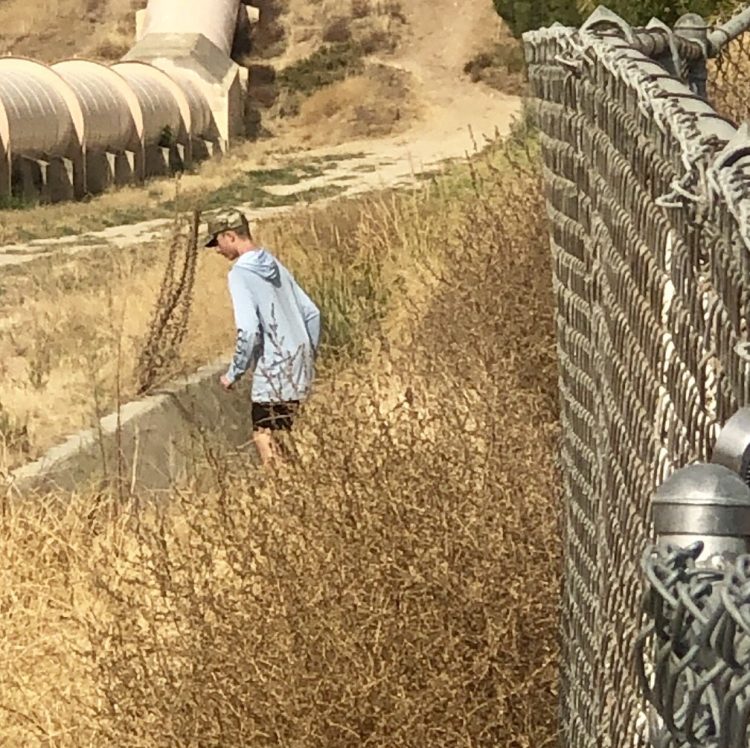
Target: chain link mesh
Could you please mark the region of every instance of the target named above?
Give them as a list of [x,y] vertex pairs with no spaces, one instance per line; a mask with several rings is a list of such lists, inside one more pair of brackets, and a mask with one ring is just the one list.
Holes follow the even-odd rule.
[[745,32],[722,47],[718,56],[709,62],[708,94],[711,102],[720,113],[737,123],[750,119],[750,32]]
[[[650,536],[649,497],[656,486],[674,469],[696,459],[707,459],[719,427],[750,396],[750,371],[742,347],[747,335],[750,216],[750,169],[742,158],[722,159],[734,147],[735,127],[614,32],[579,31],[557,27],[524,34],[530,89],[530,107],[538,128],[543,160],[556,298],[565,511],[561,694],[562,740],[568,748],[646,747],[646,716],[633,653],[641,625],[642,576],[639,561]],[[715,92],[727,79],[714,72],[711,84]]]
[[726,568],[701,566],[695,562],[702,550],[701,542],[689,547],[660,549],[650,546],[643,559],[643,567],[649,584],[643,607],[650,621],[636,644],[636,661],[642,691],[655,710],[650,722],[650,744],[656,748],[689,748],[696,745],[711,748],[744,748],[749,744],[748,723],[750,719],[750,556],[742,556]]

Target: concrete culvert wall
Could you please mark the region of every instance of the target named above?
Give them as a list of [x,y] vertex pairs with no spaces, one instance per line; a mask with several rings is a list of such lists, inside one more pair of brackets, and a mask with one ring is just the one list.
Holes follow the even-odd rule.
[[245,449],[248,459],[254,459],[255,453],[251,444],[249,391],[242,389],[227,395],[218,384],[218,378],[226,369],[226,360],[199,369],[193,375],[157,391],[143,399],[123,405],[120,410],[104,417],[94,428],[80,432],[46,453],[42,458],[12,472],[7,489],[11,497],[20,498],[57,490],[68,492],[89,489],[93,484],[110,483],[121,479],[130,489],[166,490],[197,472],[195,466],[205,459],[206,446],[211,445],[226,450]]

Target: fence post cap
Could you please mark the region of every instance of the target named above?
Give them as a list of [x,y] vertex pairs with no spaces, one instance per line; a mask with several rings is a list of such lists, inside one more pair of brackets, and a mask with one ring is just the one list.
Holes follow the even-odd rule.
[[719,536],[750,536],[750,489],[735,472],[722,465],[710,463],[696,463],[677,470],[653,493],[652,508],[655,532],[659,535],[670,534],[687,534]]
[[666,504],[683,503],[694,504],[713,503],[750,506],[750,489],[740,478],[737,473],[723,465],[712,463],[694,463],[677,470],[656,489],[653,498],[654,504]]

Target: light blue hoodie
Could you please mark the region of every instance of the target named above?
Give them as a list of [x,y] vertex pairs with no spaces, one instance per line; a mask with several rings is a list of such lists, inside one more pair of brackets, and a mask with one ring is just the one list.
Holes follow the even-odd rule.
[[230,382],[235,382],[248,371],[253,371],[252,400],[259,403],[302,400],[309,394],[314,375],[314,362],[320,339],[320,312],[283,264],[263,248],[240,255],[228,273],[228,284],[233,304],[237,331],[237,342],[234,357],[226,375]]

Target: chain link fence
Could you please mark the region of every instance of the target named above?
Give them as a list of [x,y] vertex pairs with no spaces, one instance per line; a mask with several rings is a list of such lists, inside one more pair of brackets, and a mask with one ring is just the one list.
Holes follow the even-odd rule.
[[750,118],[750,32],[745,32],[723,44],[715,57],[708,64],[708,98],[717,111],[735,123],[739,123]]
[[679,748],[690,746],[706,746],[742,748],[748,745],[748,721],[750,715],[750,617],[748,610],[750,599],[750,556],[743,556],[725,569],[703,568],[697,560],[703,549],[700,542],[684,548],[672,547],[667,549],[649,548],[643,563],[649,585],[644,607],[651,621],[636,644],[641,689],[654,709],[649,731],[652,745],[656,748]]
[[[750,267],[750,136],[736,127],[750,102],[741,85],[750,44],[744,33],[707,67],[705,58],[738,33],[738,25],[709,34],[688,17],[681,37],[658,25],[639,34],[602,9],[579,30],[556,26],[523,35],[530,87],[530,108],[538,128],[543,160],[556,298],[565,508],[561,696],[562,735],[565,748],[735,745],[706,741],[714,728],[703,718],[701,731],[688,734],[653,727],[652,711],[669,712],[653,694],[652,684],[686,645],[672,622],[683,620],[691,588],[652,587],[645,610],[652,627],[643,634],[644,575],[641,560],[651,538],[651,495],[679,467],[711,457],[712,446],[726,420],[750,399],[749,313]],[[673,579],[664,569],[691,557],[673,549],[672,556],[649,555],[648,579],[702,585],[705,577],[695,574]],[[674,648],[671,654],[651,662],[655,642]],[[702,98],[706,91],[716,99],[719,112]],[[705,641],[687,646],[715,652]],[[750,617],[745,608],[744,630],[750,631]],[[705,687],[697,699],[712,699]]]

